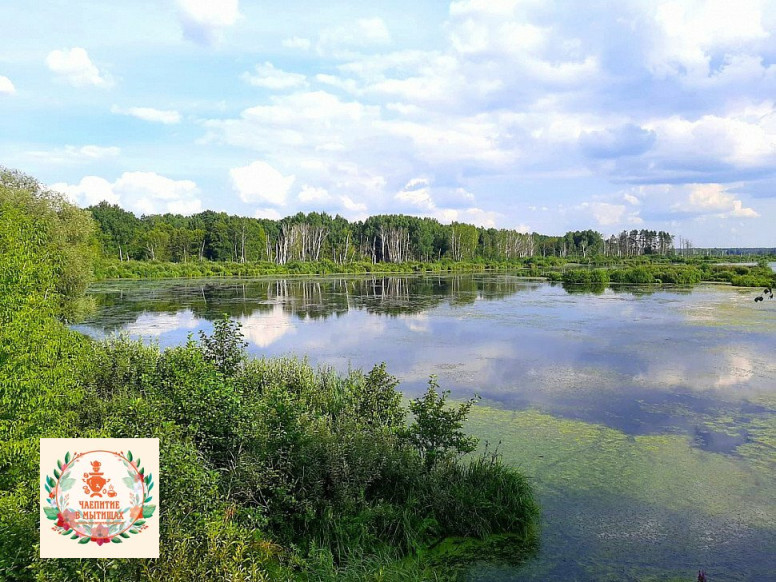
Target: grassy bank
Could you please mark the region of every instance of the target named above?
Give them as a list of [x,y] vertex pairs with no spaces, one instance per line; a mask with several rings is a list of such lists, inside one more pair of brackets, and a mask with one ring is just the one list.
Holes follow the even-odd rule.
[[247,263],[200,261],[191,261],[187,263],[160,262],[154,261],[104,261],[97,265],[95,273],[96,280],[127,279],[195,278],[206,277],[251,277],[293,275],[366,274],[400,274],[454,272],[473,272],[501,270],[530,269],[522,261],[504,262],[443,260],[435,262],[380,263],[362,262],[337,263],[327,260],[322,261],[292,262],[282,265],[270,262],[255,262]]

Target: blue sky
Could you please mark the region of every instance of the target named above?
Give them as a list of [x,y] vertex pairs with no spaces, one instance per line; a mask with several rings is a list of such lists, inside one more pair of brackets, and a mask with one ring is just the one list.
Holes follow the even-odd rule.
[[769,1],[604,1],[492,0],[359,2],[150,0],[117,3],[80,0],[4,1],[0,7],[0,164],[26,171],[85,206],[106,199],[138,213],[216,211],[276,218],[302,211],[323,210],[355,219],[378,213],[405,213],[552,234],[593,227],[605,235],[632,228],[664,229],[689,239],[697,246],[776,246],[776,3]]

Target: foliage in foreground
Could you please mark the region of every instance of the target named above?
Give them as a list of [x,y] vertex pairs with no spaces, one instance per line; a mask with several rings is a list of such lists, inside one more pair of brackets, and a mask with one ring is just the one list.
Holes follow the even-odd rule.
[[[450,536],[483,538],[492,534],[508,534],[514,556],[525,556],[535,542],[538,509],[529,484],[521,474],[503,465],[498,457],[462,458],[473,442],[460,431],[471,403],[448,407],[432,379],[428,393],[410,406],[416,421],[408,425],[397,382],[380,364],[367,374],[356,371],[344,376],[294,360],[246,360],[238,325],[224,318],[212,334],[165,351],[120,337],[97,343],[66,328],[58,319],[66,316],[65,303],[81,286],[70,286],[58,252],[60,223],[71,214],[88,241],[89,220],[61,200],[20,183],[5,187],[0,200],[0,415],[0,580],[190,580],[219,579],[242,580],[362,578],[393,576],[416,579],[438,571],[427,547]],[[38,438],[39,437],[156,437],[160,439],[161,557],[156,560],[39,560],[37,543],[39,523]]]
[[[86,578],[98,577],[103,566],[95,561],[36,560],[33,542],[37,537],[37,437],[46,436],[160,437],[163,498],[161,560],[114,561],[116,577],[192,579],[209,572],[252,579],[277,576],[330,578],[380,558],[381,566],[417,552],[443,537],[512,533],[528,545],[535,534],[536,506],[526,479],[494,459],[460,460],[460,452],[469,451],[471,441],[459,433],[466,406],[442,409],[443,400],[433,389],[412,404],[417,417],[427,421],[407,426],[394,379],[379,365],[366,375],[356,371],[344,377],[294,360],[242,360],[237,369],[226,373],[218,366],[229,359],[211,358],[212,345],[193,343],[163,351],[119,337],[93,345],[76,334],[60,328],[57,348],[35,360],[35,369],[53,369],[54,375],[28,370],[23,382],[18,381],[19,358],[28,358],[36,348],[16,342],[15,354],[2,370],[3,406],[24,401],[25,416],[9,415],[3,418],[4,443],[0,452],[3,474],[0,508],[0,574],[9,579],[69,580],[87,572]],[[72,395],[68,402],[58,402],[62,389]],[[30,338],[40,342],[41,327]],[[3,334],[4,346],[14,341]],[[44,380],[50,391],[39,391]],[[415,443],[439,443],[432,447]]]

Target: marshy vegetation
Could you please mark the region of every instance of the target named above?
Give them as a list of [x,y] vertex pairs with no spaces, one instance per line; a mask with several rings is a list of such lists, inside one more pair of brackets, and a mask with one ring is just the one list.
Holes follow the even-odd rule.
[[626,265],[618,267],[602,268],[577,268],[565,270],[562,274],[552,274],[548,277],[552,280],[560,280],[566,285],[594,288],[603,288],[609,285],[667,285],[690,286],[703,282],[713,282],[726,283],[740,287],[760,287],[769,288],[776,284],[776,274],[769,268],[764,260],[755,265],[727,264],[717,264],[707,261],[696,260],[678,264],[666,264],[662,263]]
[[[247,359],[238,324],[224,317],[211,333],[166,351],[118,336],[99,343],[69,329],[63,324],[88,281],[96,255],[95,226],[88,215],[21,174],[3,171],[0,182],[0,577],[10,580],[197,579],[265,580],[272,579],[455,578],[462,564],[444,566],[438,557],[449,551],[450,540],[483,539],[485,546],[518,562],[535,550],[539,511],[528,479],[488,452],[468,458],[476,442],[461,430],[473,402],[450,406],[432,378],[426,394],[405,407],[395,379],[380,364],[366,374],[356,370],[344,376],[291,359]],[[162,496],[160,560],[39,560],[37,546],[39,524],[38,441],[40,437],[159,437]]]
[[431,262],[374,263],[367,261],[339,263],[324,259],[317,261],[297,261],[281,264],[264,261],[241,263],[237,262],[191,261],[185,263],[133,260],[122,261],[99,259],[95,267],[95,278],[99,280],[132,279],[203,278],[209,277],[228,278],[249,278],[275,276],[350,274],[397,275],[445,273],[507,272],[529,277],[538,277],[576,287],[587,287],[593,290],[609,286],[638,285],[667,285],[690,286],[703,282],[723,283],[741,287],[776,287],[776,274],[767,265],[767,260],[762,258],[755,264],[728,263],[720,265],[715,259],[705,258],[659,257],[652,256],[618,260],[603,257],[591,258],[582,264],[558,257],[541,258],[537,257],[497,261],[482,259],[455,261],[447,258]]

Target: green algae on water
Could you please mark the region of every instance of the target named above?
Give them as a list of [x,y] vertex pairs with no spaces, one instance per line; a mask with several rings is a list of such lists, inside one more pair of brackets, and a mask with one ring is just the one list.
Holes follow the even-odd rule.
[[[748,572],[718,564],[729,553],[750,558],[752,571],[765,566],[762,544],[776,542],[774,512],[776,485],[766,449],[773,430],[773,421],[756,421],[752,430],[767,433],[761,444],[740,445],[741,455],[729,455],[702,450],[694,446],[689,436],[680,434],[631,435],[597,424],[559,418],[535,410],[515,411],[498,410],[481,406],[473,408],[467,429],[492,447],[497,444],[504,460],[533,478],[543,510],[543,534],[538,558],[518,569],[523,580],[552,579],[566,569],[570,579],[611,580],[653,580],[687,577],[701,567],[717,573],[717,579],[746,580]],[[497,567],[488,580],[513,580]]]

